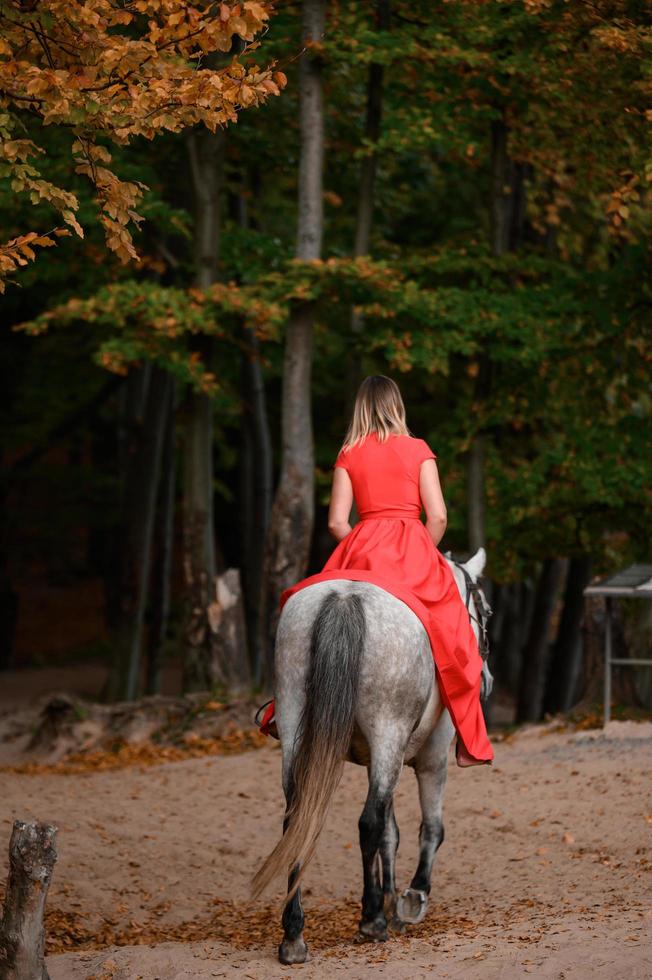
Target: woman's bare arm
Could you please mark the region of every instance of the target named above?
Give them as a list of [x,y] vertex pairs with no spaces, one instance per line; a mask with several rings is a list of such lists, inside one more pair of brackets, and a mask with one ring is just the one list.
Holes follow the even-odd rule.
[[351,530],[349,519],[353,502],[353,490],[351,480],[346,469],[339,466],[334,469],[331,498],[328,519],[328,527],[331,534],[340,542]]
[[427,459],[422,462],[420,468],[419,486],[421,498],[426,514],[426,527],[435,544],[438,545],[444,534],[447,524],[447,512],[440,483],[437,465],[435,459]]

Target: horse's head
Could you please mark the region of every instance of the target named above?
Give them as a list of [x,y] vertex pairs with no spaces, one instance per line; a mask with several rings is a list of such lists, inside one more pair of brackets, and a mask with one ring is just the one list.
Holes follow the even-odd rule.
[[[465,562],[457,562],[448,551],[445,556],[451,567],[462,598],[468,610],[473,630],[476,636],[481,652],[483,652],[483,633],[486,638],[487,621],[491,613],[485,594],[479,582],[486,564],[486,551],[481,546],[474,555]],[[481,697],[484,701],[490,695],[493,685],[493,678],[488,665],[488,660],[484,657],[483,662],[481,684]]]

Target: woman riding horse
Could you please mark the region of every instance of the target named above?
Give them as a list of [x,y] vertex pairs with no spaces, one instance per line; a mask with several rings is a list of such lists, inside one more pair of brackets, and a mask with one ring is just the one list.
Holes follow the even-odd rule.
[[[460,767],[488,764],[493,758],[479,699],[482,662],[473,630],[450,568],[437,547],[447,526],[447,516],[435,456],[423,439],[412,438],[407,427],[405,408],[397,383],[384,376],[370,376],[363,381],[358,392],[349,429],[335,464],[328,524],[332,535],[340,542],[320,573],[304,579],[282,593],[281,606],[302,588],[334,578],[369,582],[380,586],[407,603],[420,618],[429,636],[442,696],[457,731],[456,759]],[[354,498],[361,520],[352,530],[349,520]],[[273,704],[263,719],[263,731],[267,731],[273,714]],[[425,526],[420,520],[422,505],[427,515]]]
[[[335,463],[329,526],[339,543],[321,573],[304,579],[284,592],[276,642],[276,721],[283,751],[283,783],[287,804],[283,837],[253,879],[255,896],[283,869],[290,872],[280,957],[283,963],[303,962],[306,958],[299,880],[313,852],[346,758],[368,767],[369,791],[359,826],[365,878],[360,936],[376,941],[386,938],[388,915],[402,922],[420,922],[427,906],[434,855],[443,839],[442,807],[448,745],[457,730],[456,762],[462,767],[490,764],[493,757],[480,704],[482,680],[488,688],[492,679],[481,657],[473,624],[480,614],[473,593],[485,560],[482,549],[465,567],[449,563],[436,548],[446,528],[446,513],[434,454],[423,440],[412,437],[407,428],[403,401],[395,382],[377,375],[361,383],[347,436]],[[393,808],[393,792],[404,762],[415,766],[423,811],[419,866],[409,888],[397,899],[393,874],[398,834]],[[354,499],[361,518],[352,529],[348,519]],[[423,505],[427,519],[425,525],[419,520]]]

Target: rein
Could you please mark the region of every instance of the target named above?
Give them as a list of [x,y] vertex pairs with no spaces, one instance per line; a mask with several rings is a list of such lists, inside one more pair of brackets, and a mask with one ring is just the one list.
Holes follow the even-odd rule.
[[[461,570],[464,577],[466,588],[465,606],[470,620],[476,623],[479,629],[479,640],[478,645],[480,654],[483,661],[487,661],[489,655],[488,620],[492,614],[492,610],[487,601],[481,588],[471,577],[464,565],[452,558],[453,563]],[[470,609],[471,596],[473,597],[476,610],[478,615],[474,616]]]

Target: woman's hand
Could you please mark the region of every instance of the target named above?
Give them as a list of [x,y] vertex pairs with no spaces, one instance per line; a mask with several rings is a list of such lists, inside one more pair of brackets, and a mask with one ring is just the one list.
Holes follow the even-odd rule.
[[420,467],[419,484],[420,495],[426,514],[426,528],[435,544],[438,545],[444,534],[447,524],[447,512],[440,483],[437,465],[435,459],[427,459],[422,462]]
[[353,503],[353,490],[351,480],[346,469],[338,465],[334,471],[331,498],[328,519],[328,527],[331,534],[340,542],[351,530],[349,519]]

